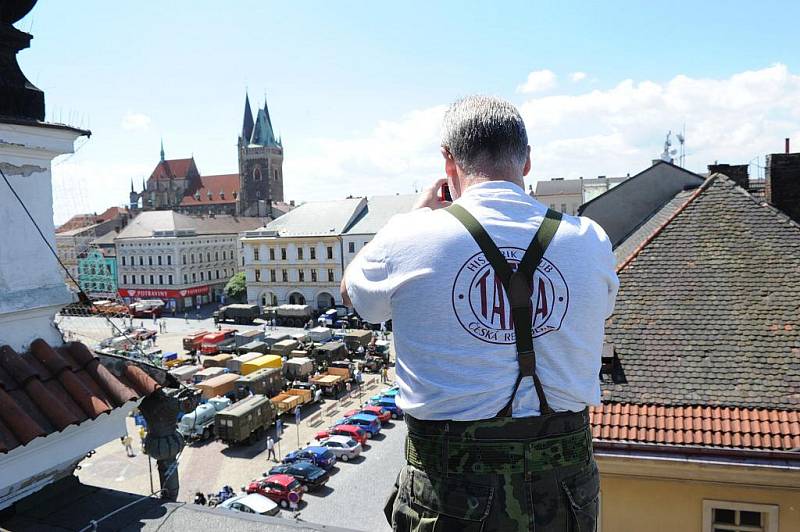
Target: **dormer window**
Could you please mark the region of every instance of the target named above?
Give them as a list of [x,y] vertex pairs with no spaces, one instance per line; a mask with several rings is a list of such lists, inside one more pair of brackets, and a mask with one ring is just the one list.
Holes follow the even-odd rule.
[[224,199],[225,197],[224,190],[221,190],[219,194],[220,199]]
[[211,191],[210,190],[207,192],[207,196],[209,200],[211,200],[213,196]]
[[239,196],[238,195],[237,191],[233,191],[232,195],[234,200],[235,199]]
[[201,196],[200,195],[199,191],[196,191],[194,195],[194,197],[196,201],[200,201]]

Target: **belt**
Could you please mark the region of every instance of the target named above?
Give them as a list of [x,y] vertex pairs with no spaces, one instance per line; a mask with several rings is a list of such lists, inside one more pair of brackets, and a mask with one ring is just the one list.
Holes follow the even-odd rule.
[[451,436],[425,436],[409,433],[406,440],[406,459],[409,465],[431,472],[442,474],[525,474],[545,471],[560,467],[585,464],[591,459],[591,431],[586,427],[576,431],[560,435],[530,440],[503,441],[497,440],[466,440]]

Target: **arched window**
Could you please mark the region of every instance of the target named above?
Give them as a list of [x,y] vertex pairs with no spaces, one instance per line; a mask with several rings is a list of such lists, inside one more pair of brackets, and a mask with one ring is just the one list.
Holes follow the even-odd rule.
[[253,170],[253,179],[257,181],[261,181],[262,179],[262,175],[261,170],[259,166],[256,166]]

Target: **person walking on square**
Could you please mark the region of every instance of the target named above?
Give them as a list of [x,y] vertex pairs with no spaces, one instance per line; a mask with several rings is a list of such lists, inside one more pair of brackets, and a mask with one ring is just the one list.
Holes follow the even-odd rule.
[[595,531],[597,524],[600,477],[593,454],[588,406],[600,404],[600,372],[605,320],[612,313],[619,284],[611,244],[603,229],[591,219],[554,212],[525,192],[524,178],[531,170],[531,150],[522,116],[512,104],[495,97],[471,96],[455,102],[444,114],[441,147],[445,175],[422,192],[411,212],[394,216],[353,259],[341,279],[342,302],[370,323],[392,322],[396,358],[397,406],[406,413],[405,461],[384,509],[392,530],[421,532],[474,530],[555,532],[568,530]]
[[271,459],[273,462],[277,462],[277,459],[275,451],[275,443],[272,437],[268,435],[266,446],[268,454],[267,459]]
[[147,431],[145,427],[143,426],[139,426],[138,432],[139,434],[141,447],[141,451],[144,452],[145,450],[145,442]]
[[120,437],[120,440],[125,449],[127,457],[134,457],[135,455],[132,446],[132,440],[131,436],[126,433],[124,437]]

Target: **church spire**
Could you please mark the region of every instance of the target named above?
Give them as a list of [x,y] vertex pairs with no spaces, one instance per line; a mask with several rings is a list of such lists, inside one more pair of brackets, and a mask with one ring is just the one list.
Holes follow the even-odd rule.
[[161,142],[160,157],[160,161],[163,162],[165,161],[165,155],[163,142],[163,138],[162,137]]
[[252,135],[254,125],[254,121],[249,100],[249,96],[246,91],[246,96],[244,113],[243,120],[242,131],[241,136],[245,144],[249,142]]

